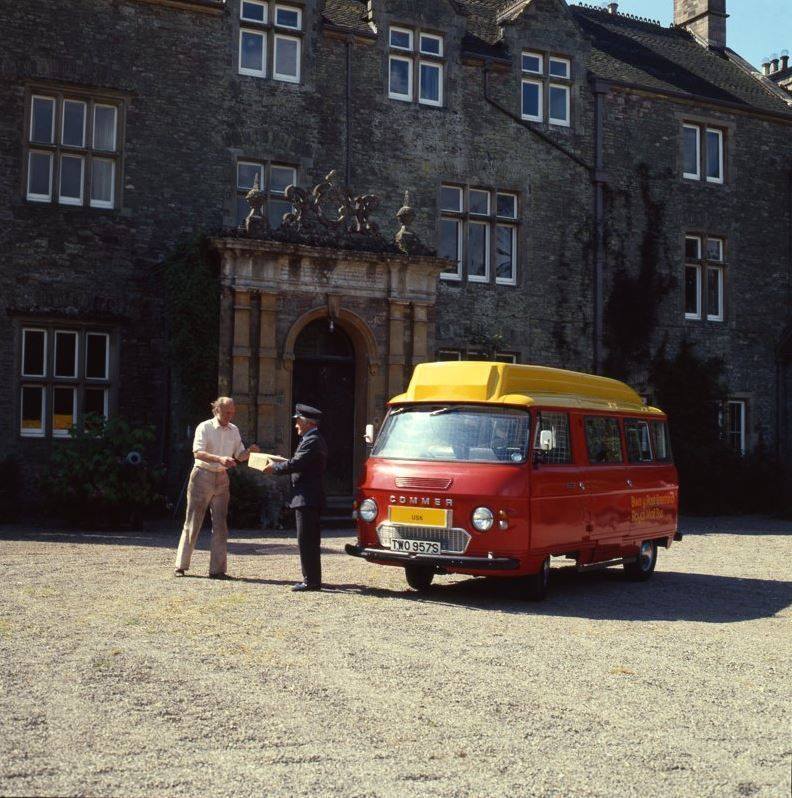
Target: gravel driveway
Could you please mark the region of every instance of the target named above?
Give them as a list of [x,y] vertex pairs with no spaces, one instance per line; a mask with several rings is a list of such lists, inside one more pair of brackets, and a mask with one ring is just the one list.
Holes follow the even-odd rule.
[[790,709],[792,661],[790,549],[792,524],[764,519],[697,519],[686,524],[686,540],[661,553],[657,572],[649,584],[626,583],[618,570],[578,575],[561,561],[553,569],[549,599],[540,605],[519,603],[494,582],[447,576],[428,597],[407,590],[401,569],[375,567],[342,553],[351,531],[329,532],[324,539],[325,592],[297,595],[288,590],[300,571],[293,537],[232,532],[229,564],[236,581],[208,581],[205,538],[188,579],[170,577],[177,532],[67,534],[0,527],[0,795],[177,796],[789,796],[792,756]]

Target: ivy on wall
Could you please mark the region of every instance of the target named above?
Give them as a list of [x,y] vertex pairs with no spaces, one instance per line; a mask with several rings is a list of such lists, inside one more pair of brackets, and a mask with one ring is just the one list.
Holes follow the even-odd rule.
[[190,241],[176,248],[164,261],[162,273],[169,335],[169,358],[175,402],[173,423],[177,430],[192,427],[209,416],[209,404],[217,396],[219,344],[220,285],[218,260],[209,250],[206,236],[201,233]]

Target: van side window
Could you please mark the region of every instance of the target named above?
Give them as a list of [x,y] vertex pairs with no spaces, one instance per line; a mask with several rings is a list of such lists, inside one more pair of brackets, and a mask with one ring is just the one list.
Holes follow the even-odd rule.
[[650,425],[653,448],[656,460],[660,462],[671,462],[671,455],[670,444],[667,423],[653,420]]
[[619,463],[623,462],[621,447],[621,441],[618,422],[614,417],[585,417],[585,435],[589,461],[592,464],[600,464]]
[[[568,464],[572,462],[572,456],[569,431],[569,418],[567,413],[542,411],[536,415],[538,420],[534,440],[534,450],[539,452],[540,462],[547,464]],[[540,432],[548,430],[552,432],[552,447],[548,450],[542,450],[540,446]]]
[[650,442],[649,426],[647,422],[634,419],[624,419],[624,427],[628,459],[630,463],[650,462],[652,459],[652,452]]

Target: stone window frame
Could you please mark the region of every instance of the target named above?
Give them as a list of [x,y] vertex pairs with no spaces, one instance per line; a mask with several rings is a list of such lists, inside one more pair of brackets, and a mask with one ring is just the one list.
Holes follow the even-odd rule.
[[[543,123],[554,128],[572,128],[572,92],[574,84],[574,75],[573,62],[570,55],[538,49],[525,48],[521,51],[520,62],[520,116],[525,121]],[[561,89],[565,95],[566,119],[551,117],[551,91]],[[538,86],[538,114],[525,114],[525,85]],[[551,71],[553,63],[566,65],[566,75],[555,74]],[[527,67],[526,57],[538,61],[538,69]]]
[[[749,402],[746,396],[737,395],[728,397],[723,403],[723,413],[721,427],[723,437],[731,449],[742,456],[748,452],[748,416]],[[733,410],[739,410],[738,419],[738,428],[734,428]]]
[[[726,315],[727,241],[725,236],[699,231],[692,231],[685,234],[684,247],[683,310],[685,321],[705,321],[720,324],[726,322]],[[696,311],[689,311],[687,301],[687,277],[695,271]],[[711,304],[709,300],[710,280],[713,276],[716,281],[717,301],[718,313],[711,312]],[[717,241],[719,254],[713,257],[710,253],[709,244]],[[695,253],[692,253],[688,245],[695,241]]]
[[[122,196],[127,96],[113,90],[47,81],[35,81],[25,85],[24,120],[21,133],[23,155],[19,189],[24,200],[32,205],[55,205],[61,208],[89,209],[94,212],[114,211],[122,207]],[[95,146],[95,121],[97,108],[112,108],[115,113],[115,123],[113,149],[100,149]],[[64,107],[69,103],[83,106],[83,132],[81,145],[64,143]],[[53,107],[50,141],[33,141],[34,100],[52,101]],[[111,200],[92,199],[93,161],[112,162]],[[49,157],[49,189],[46,195],[30,191],[31,157],[38,154]],[[80,179],[81,193],[79,197],[61,194],[62,165],[66,159],[80,159]]]
[[[299,174],[299,167],[295,164],[286,162],[282,160],[269,158],[265,159],[240,156],[235,159],[233,179],[235,199],[233,212],[234,216],[234,226],[242,226],[249,209],[243,202],[245,196],[251,187],[240,187],[239,172],[240,165],[247,165],[259,167],[260,173],[263,177],[259,185],[266,196],[266,202],[262,210],[265,217],[269,219],[270,205],[271,200],[286,202],[284,196],[281,192],[271,193],[271,176],[273,167],[278,168],[289,169],[293,171],[293,184],[298,186]],[[244,213],[240,220],[239,216],[243,209]]]
[[[55,391],[72,390],[72,404],[71,419],[75,425],[82,425],[85,412],[86,390],[103,391],[103,416],[108,419],[116,410],[118,378],[118,335],[115,328],[106,324],[47,318],[21,318],[16,320],[15,397],[17,436],[21,439],[65,439],[69,438],[67,426],[56,427],[54,421]],[[86,376],[87,347],[90,336],[102,337],[105,341],[105,369],[103,378]],[[26,338],[30,333],[44,333],[43,368],[39,373],[25,372]],[[58,336],[74,336],[75,342],[74,367],[71,373],[57,374],[57,360]],[[24,427],[23,403],[26,389],[40,392],[41,427]]]
[[[730,179],[729,161],[735,124],[720,120],[687,114],[677,115],[680,120],[679,173],[684,182],[717,186],[723,186],[729,183]],[[695,131],[696,157],[696,172],[685,171],[686,153],[686,137],[685,132],[690,130]],[[708,175],[709,154],[711,135],[718,139],[718,175]]]
[[[440,277],[443,281],[455,282],[465,281],[480,284],[491,284],[515,287],[518,282],[519,259],[520,191],[477,184],[466,184],[449,181],[441,184],[438,191],[438,218],[437,241],[441,241],[443,223],[452,222],[456,224],[458,261],[456,271],[441,272]],[[486,251],[485,275],[469,275],[469,231],[472,224],[485,226]],[[511,233],[512,257],[512,276],[507,278],[497,276],[498,236],[499,229],[509,229]],[[478,213],[470,210],[470,196],[472,192],[486,192],[489,196],[487,213]],[[443,206],[443,189],[449,189],[461,192],[461,202],[457,211]],[[498,200],[500,196],[514,198],[514,216],[498,215]]]
[[[305,51],[303,44],[306,26],[306,8],[302,0],[239,0],[237,48],[237,71],[239,75],[264,79],[295,85],[302,84]],[[262,65],[260,70],[242,66],[242,48],[243,38],[246,34],[260,39],[262,50]],[[297,47],[296,68],[296,76],[277,71],[277,55],[279,42],[295,42]],[[298,20],[297,27],[279,22],[278,11],[296,12]],[[263,19],[259,20],[249,16],[243,16],[246,6],[263,9]]]
[[[446,88],[446,34],[436,29],[420,28],[410,24],[392,23],[387,26],[386,66],[387,86],[387,95],[388,99],[428,108],[445,108]],[[409,64],[408,79],[408,90],[405,95],[391,90],[391,66],[393,62],[402,62]],[[422,72],[424,68],[437,70],[439,74],[438,87],[439,96],[437,100],[422,97]],[[392,32],[409,34],[409,45],[405,47],[392,44]],[[438,41],[439,45],[437,54],[423,48],[423,39]]]

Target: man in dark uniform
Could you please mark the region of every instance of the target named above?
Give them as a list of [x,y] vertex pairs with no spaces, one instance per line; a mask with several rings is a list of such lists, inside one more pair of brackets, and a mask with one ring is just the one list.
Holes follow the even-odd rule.
[[324,486],[323,481],[328,452],[327,446],[317,427],[322,417],[321,411],[303,404],[297,404],[293,416],[300,441],[291,460],[269,464],[263,473],[280,475],[291,474],[292,496],[289,506],[295,510],[297,534],[303,577],[303,582],[292,587],[293,591],[315,591],[321,589],[320,526],[320,513],[324,506]]

